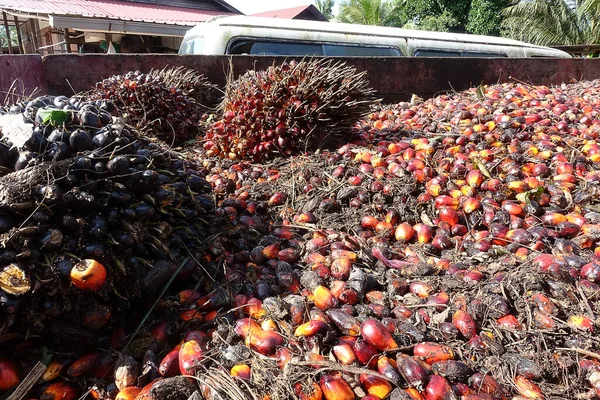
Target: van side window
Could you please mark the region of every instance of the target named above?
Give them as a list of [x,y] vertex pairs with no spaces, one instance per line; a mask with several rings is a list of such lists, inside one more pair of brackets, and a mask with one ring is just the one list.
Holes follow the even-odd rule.
[[192,39],[184,40],[180,46],[179,54],[201,54],[203,49],[204,38],[200,37],[197,37]]
[[322,43],[316,42],[312,43],[288,41],[263,41],[255,39],[237,39],[229,45],[227,54],[275,55],[290,55],[345,56],[373,56],[392,57],[403,56],[398,48],[363,45],[353,45]]
[[354,46],[342,45],[324,44],[323,47],[325,56],[356,56],[389,57],[394,57],[403,56],[400,50],[396,48],[382,47],[358,45]]
[[418,49],[414,51],[414,56],[419,57],[482,57],[486,58],[507,57],[506,54],[495,53],[473,52],[466,52],[446,50],[428,49]]
[[241,54],[264,55],[323,55],[322,45],[316,44],[294,43],[284,42],[266,42],[251,40],[242,40],[234,42],[230,47],[228,54]]

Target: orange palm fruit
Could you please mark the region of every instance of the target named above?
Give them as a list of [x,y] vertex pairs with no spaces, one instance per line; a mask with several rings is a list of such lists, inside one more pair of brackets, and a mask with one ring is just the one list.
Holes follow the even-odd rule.
[[405,222],[398,225],[395,230],[395,234],[394,235],[396,240],[400,242],[407,242],[411,240],[414,235],[414,231],[413,227],[409,224]]
[[200,367],[200,364],[204,357],[204,352],[199,342],[195,340],[191,340],[184,343],[181,347],[179,351],[179,368],[182,375],[194,375]]
[[337,345],[333,346],[332,351],[338,362],[344,365],[349,365],[353,363],[357,360],[356,354],[354,353],[353,348],[349,343],[339,340]]
[[450,360],[454,359],[454,354],[453,350],[449,347],[445,345],[437,343],[429,342],[418,343],[414,348],[413,351],[414,356],[419,358],[423,360],[428,364],[432,364],[439,361]]
[[470,214],[477,210],[481,207],[480,201],[475,198],[471,197],[469,197],[464,200],[462,204],[462,208],[465,214]]
[[349,259],[345,258],[336,258],[332,263],[330,267],[330,272],[332,277],[345,281],[349,278],[350,273],[352,269],[352,263]]
[[398,347],[387,328],[382,324],[380,322],[373,319],[366,319],[361,325],[361,334],[364,340],[379,350],[384,351],[394,349]]
[[0,358],[0,392],[10,390],[16,387],[20,384],[19,368],[18,368],[17,364],[10,360],[4,358]]
[[141,388],[134,386],[130,386],[123,389],[118,392],[115,398],[115,400],[135,400],[137,396],[141,391]]
[[102,264],[95,260],[89,259],[78,262],[71,270],[70,275],[71,281],[75,287],[81,290],[90,291],[97,291],[105,284],[107,277],[107,273],[106,269]]
[[52,384],[45,389],[40,396],[39,400],[74,400],[78,397],[78,393],[76,389],[72,386],[64,382],[57,382]]
[[244,380],[249,381],[251,377],[251,367],[246,364],[237,364],[232,367],[230,371],[230,375],[233,377],[237,377]]
[[360,374],[359,380],[361,384],[366,390],[369,395],[373,395],[380,399],[386,398],[392,390],[392,386],[386,379],[376,376],[368,374]]
[[355,400],[355,394],[350,386],[343,378],[327,374],[321,377],[320,384],[323,394],[326,400]]
[[294,391],[296,395],[301,400],[322,400],[323,394],[322,390],[318,383],[312,382],[308,385],[304,385],[299,382],[294,385]]
[[[68,360],[54,360],[47,366],[46,370],[40,379],[40,382],[44,383],[49,382],[60,377],[68,363]],[[0,371],[0,376],[2,376],[2,374]],[[2,362],[0,360],[0,365]],[[2,367],[0,366],[0,370]]]
[[323,334],[330,329],[329,325],[323,321],[319,320],[311,320],[297,327],[294,334],[295,336],[300,337],[312,336],[316,334]]
[[320,285],[315,288],[313,292],[314,302],[317,307],[323,310],[326,310],[335,307],[337,304],[337,300],[332,294],[330,290],[324,286]]
[[573,329],[592,332],[594,331],[594,322],[589,318],[585,316],[581,315],[573,315],[568,318],[567,325]]
[[515,378],[514,382],[518,392],[526,399],[537,400],[542,400],[545,398],[539,386],[534,383],[530,380],[520,375]]
[[466,178],[468,185],[472,187],[476,188],[480,187],[484,180],[484,176],[482,172],[479,170],[472,170],[467,174]]

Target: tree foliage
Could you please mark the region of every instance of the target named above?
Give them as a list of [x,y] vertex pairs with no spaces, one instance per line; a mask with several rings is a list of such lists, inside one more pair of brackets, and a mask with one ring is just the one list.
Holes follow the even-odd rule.
[[[0,25],[0,48],[7,47],[8,47],[8,41],[5,29],[3,25]],[[11,26],[9,28],[10,33],[11,45],[14,46],[18,46],[18,42],[16,28]]]
[[340,5],[337,18],[340,22],[362,24],[366,25],[397,26],[404,22],[401,17],[402,12],[398,7],[401,2],[386,0],[343,0]]
[[600,43],[600,0],[576,0],[575,7],[571,7],[563,0],[532,0],[524,1],[514,0],[511,6],[506,8],[502,14],[504,19],[501,24],[504,36],[541,45],[568,45]]
[[315,5],[318,10],[329,20],[333,19],[333,12],[334,0],[315,0]]

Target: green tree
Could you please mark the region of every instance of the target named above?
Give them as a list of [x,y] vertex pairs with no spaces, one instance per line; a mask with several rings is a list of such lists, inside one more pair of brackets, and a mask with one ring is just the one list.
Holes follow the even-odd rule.
[[[0,25],[0,48],[8,47],[8,41],[6,33],[6,31],[3,25]],[[18,42],[16,28],[11,26],[9,28],[11,43],[12,46],[18,46]]]
[[406,21],[402,16],[401,9],[399,8],[400,2],[387,0],[343,0],[339,7],[339,11],[337,18],[340,22],[361,24],[368,25],[393,26],[402,26]]
[[511,0],[400,0],[410,23],[406,26],[417,29],[443,31],[464,32],[488,35],[493,34],[498,34],[500,30],[500,11],[509,4]]
[[503,10],[502,15],[504,19],[501,25],[503,35],[512,38],[529,42],[540,45],[568,45],[600,43],[600,0],[576,0],[575,7],[571,7],[563,0],[534,0],[522,1],[514,0],[512,5]]
[[329,20],[333,19],[333,8],[335,1],[333,0],[315,0],[315,5],[318,10]]

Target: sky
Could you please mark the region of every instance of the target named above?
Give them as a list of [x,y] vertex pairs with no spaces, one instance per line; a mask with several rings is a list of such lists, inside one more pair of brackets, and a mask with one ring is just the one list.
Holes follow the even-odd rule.
[[290,8],[304,5],[311,4],[312,0],[225,0],[225,1],[245,14],[249,14],[272,10],[279,9]]

